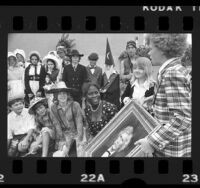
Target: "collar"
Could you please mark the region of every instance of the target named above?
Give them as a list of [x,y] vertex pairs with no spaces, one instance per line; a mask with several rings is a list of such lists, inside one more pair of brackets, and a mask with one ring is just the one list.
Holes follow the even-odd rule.
[[[61,105],[59,103],[57,106],[58,111],[60,109],[62,109]],[[66,106],[70,105],[72,102],[73,101],[68,101]]]
[[19,115],[14,112],[13,113],[13,114],[15,118],[19,117],[23,117],[25,112],[24,107],[23,109],[20,115]]
[[[149,88],[150,83],[147,79],[142,85],[147,91]],[[135,86],[139,86],[138,79],[136,79],[132,85],[132,87]]]
[[159,70],[159,74],[161,74],[161,73],[164,69],[165,68],[173,61],[177,58],[171,58],[169,59],[163,63]]
[[96,65],[93,67],[90,65],[87,66],[91,69],[95,69],[97,66]]
[[78,68],[76,67],[80,64],[77,64],[71,63],[72,67]]

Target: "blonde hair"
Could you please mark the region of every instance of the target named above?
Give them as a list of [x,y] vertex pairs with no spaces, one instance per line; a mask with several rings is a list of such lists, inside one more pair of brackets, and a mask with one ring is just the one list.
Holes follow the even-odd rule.
[[[148,58],[144,57],[138,57],[135,62],[134,61],[133,68],[136,64],[136,66],[139,66],[143,68],[145,72],[146,80],[153,82],[151,81],[155,82],[154,81],[152,77],[152,69],[153,71],[152,66],[152,64],[150,60]],[[133,76],[130,81],[131,84],[134,83],[134,82],[136,79],[134,75]]]
[[125,128],[120,132],[119,131],[118,137],[121,135],[125,133],[126,135],[127,133],[127,138],[124,143],[123,146],[118,149],[118,153],[119,152],[125,149],[131,141],[131,140],[133,136],[133,132],[134,128],[132,126],[128,126]]

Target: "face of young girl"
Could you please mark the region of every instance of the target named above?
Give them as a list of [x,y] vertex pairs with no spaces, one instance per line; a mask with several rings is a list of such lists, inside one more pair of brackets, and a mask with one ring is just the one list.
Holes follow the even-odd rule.
[[146,76],[146,75],[145,71],[143,67],[137,64],[133,65],[133,73],[136,79],[145,78]]
[[100,94],[98,89],[94,86],[90,86],[90,87],[87,94],[87,98],[88,102],[92,105],[98,105],[100,101]]
[[46,107],[42,104],[41,104],[37,106],[36,111],[37,115],[42,116],[44,116],[46,113]]
[[48,69],[53,70],[54,66],[54,63],[52,61],[48,61],[47,63]]
[[18,63],[19,62],[24,62],[24,58],[21,54],[17,53],[16,55]]
[[17,62],[15,57],[11,56],[8,58],[9,64],[9,66],[15,66]]
[[38,61],[39,61],[37,57],[38,56],[35,56],[33,55],[30,60],[32,61],[30,62],[34,65],[37,65]]
[[59,92],[58,95],[58,101],[62,103],[67,101],[68,96],[67,92]]

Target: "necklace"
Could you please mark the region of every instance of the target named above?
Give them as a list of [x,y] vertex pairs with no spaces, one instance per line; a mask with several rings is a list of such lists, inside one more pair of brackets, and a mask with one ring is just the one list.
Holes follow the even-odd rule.
[[92,112],[94,112],[98,111],[101,104],[101,101],[100,101],[97,108],[94,110],[91,105],[92,104],[89,104]]

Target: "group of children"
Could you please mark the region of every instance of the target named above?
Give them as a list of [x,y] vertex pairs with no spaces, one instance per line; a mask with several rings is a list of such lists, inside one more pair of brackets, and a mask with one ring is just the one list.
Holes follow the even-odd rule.
[[[9,95],[14,95],[8,97],[8,103],[11,111],[8,115],[8,152],[9,156],[26,156],[34,154],[41,150],[41,157],[47,157],[49,153],[49,147],[55,143],[56,137],[56,131],[59,131],[55,124],[55,117],[53,117],[48,108],[47,99],[45,98],[37,97],[33,98],[28,109],[24,107],[24,91],[19,91]],[[134,75],[131,79],[124,93],[121,98],[123,105],[126,105],[127,102],[132,99],[138,101],[142,106],[146,100],[144,99],[153,95],[156,84],[152,77],[152,67],[151,63],[149,59],[145,57],[139,57],[133,66],[133,71]],[[69,149],[64,147],[58,151],[70,150]],[[52,151],[56,151],[54,147]],[[65,156],[68,154],[67,153],[62,155]],[[56,156],[56,153],[53,155]]]

